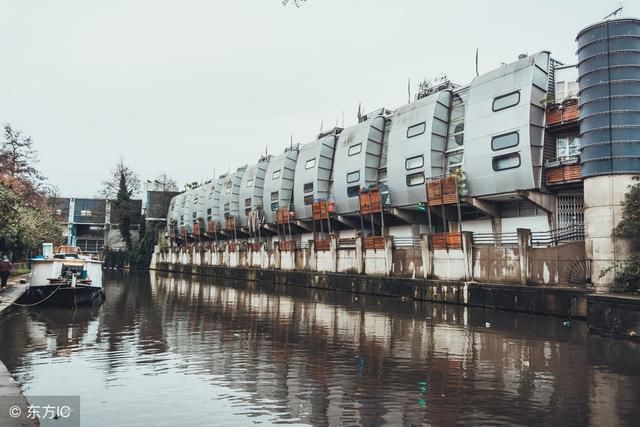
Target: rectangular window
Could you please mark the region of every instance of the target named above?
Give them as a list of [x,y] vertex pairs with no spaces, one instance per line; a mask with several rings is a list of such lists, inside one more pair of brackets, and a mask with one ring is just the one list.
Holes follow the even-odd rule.
[[197,212],[192,212],[192,218],[195,219],[197,215]]
[[276,211],[279,207],[279,202],[274,202],[272,203],[271,204],[271,209],[272,211]]
[[245,201],[245,207],[247,207],[251,206],[251,198],[246,198]]
[[304,204],[307,205],[312,205],[313,203],[314,198],[313,195],[308,195],[304,196]]
[[307,160],[305,163],[305,169],[310,169],[314,167],[315,165],[316,160],[314,157],[313,159]]
[[352,156],[360,153],[362,149],[362,143],[360,143],[349,147],[348,152],[348,156]]
[[314,186],[314,184],[312,183],[305,183],[303,187],[303,192],[305,193],[309,193],[313,192]]
[[354,171],[349,173],[348,173],[346,177],[346,182],[349,183],[354,183],[359,181],[360,179],[360,171]]
[[281,170],[277,170],[272,173],[272,179],[275,179],[273,180],[280,178],[281,172]]
[[411,126],[407,128],[407,138],[411,138],[420,135],[424,133],[426,129],[426,124],[427,123],[423,122]]
[[405,160],[405,166],[406,170],[410,170],[420,168],[424,166],[424,159],[422,155],[418,156],[417,156],[409,158]]
[[353,185],[355,186],[351,186],[347,187],[347,196],[350,197],[355,197],[359,195],[360,190],[360,186],[358,185]]
[[207,208],[207,215],[211,215],[212,211],[212,208]]
[[565,82],[563,81],[558,81],[557,83],[556,81],[555,95],[555,99],[558,100],[563,100],[565,97]]
[[557,139],[557,159],[569,158],[577,156],[580,154],[580,137],[561,137]]
[[423,172],[418,172],[420,173],[415,173],[407,175],[406,178],[406,185],[410,187],[420,185],[425,183],[425,177]]
[[225,203],[223,208],[225,212],[228,212],[229,210],[229,203]]
[[275,201],[279,199],[279,192],[277,191],[273,192],[272,192],[270,197],[271,197],[272,202],[273,201]]
[[94,213],[90,210],[81,210],[80,212],[80,216],[92,216],[93,214]]
[[492,138],[491,145],[492,150],[496,151],[517,146],[519,143],[519,134],[516,130],[515,132],[511,132],[506,134],[495,136]]
[[519,153],[512,153],[506,155],[494,157],[492,160],[493,171],[499,171],[511,169],[520,167],[521,161]]
[[492,106],[492,110],[495,112],[503,110],[518,104],[520,100],[520,91],[516,91],[494,98]]
[[252,187],[254,182],[253,179],[249,179],[246,183],[246,186],[247,188]]

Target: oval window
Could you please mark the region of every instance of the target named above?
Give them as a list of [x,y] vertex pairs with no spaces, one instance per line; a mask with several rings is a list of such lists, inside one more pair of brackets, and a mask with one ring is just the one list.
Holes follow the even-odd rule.
[[360,179],[360,171],[355,171],[347,174],[346,179],[347,183],[354,183],[359,181]]
[[305,169],[310,169],[314,167],[316,159],[314,157],[313,159],[307,160],[305,164]]
[[409,170],[420,168],[424,166],[424,159],[422,155],[418,156],[417,156],[409,158],[405,160],[405,167],[408,171]]
[[349,147],[348,151],[348,155],[351,156],[355,155],[360,153],[362,149],[362,144],[360,143]]
[[517,146],[519,143],[519,135],[517,131],[516,132],[512,132],[505,134],[493,137],[491,143],[491,147],[493,151],[496,151],[508,148]]

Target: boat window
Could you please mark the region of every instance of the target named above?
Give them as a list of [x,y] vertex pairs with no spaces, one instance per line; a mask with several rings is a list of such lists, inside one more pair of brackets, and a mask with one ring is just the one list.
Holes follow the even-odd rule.
[[314,167],[315,165],[316,159],[314,158],[311,159],[306,161],[305,165],[305,169],[310,169]]
[[420,185],[425,183],[425,177],[423,172],[418,172],[420,173],[415,173],[407,175],[406,178],[406,185],[412,187],[410,186],[415,186]]
[[314,185],[312,181],[311,183],[305,183],[303,188],[303,192],[305,193],[309,193],[313,192]]
[[492,160],[493,171],[499,171],[511,169],[519,167],[521,163],[521,161],[519,153],[513,153],[505,155],[494,157]]
[[518,104],[520,100],[520,91],[516,91],[494,98],[492,106],[492,111],[497,112],[508,108],[514,106]]
[[350,197],[354,197],[359,195],[360,190],[360,186],[358,185],[353,185],[355,186],[351,186],[347,187],[347,196]]
[[207,208],[207,215],[211,215],[212,211],[212,208]]
[[272,211],[276,211],[279,207],[279,202],[274,202],[272,203],[271,204],[271,209]]
[[360,179],[360,171],[354,171],[347,174],[346,179],[347,183],[354,183],[359,181]]
[[359,143],[355,145],[349,147],[348,152],[348,156],[352,156],[360,153],[362,149],[362,143]]
[[423,122],[408,127],[407,132],[407,138],[411,138],[420,135],[424,133],[426,129],[426,124],[427,123]]
[[281,172],[281,170],[275,170],[272,174],[272,179],[275,179],[273,180],[280,178]]
[[229,211],[229,203],[225,203],[224,206],[224,211],[227,212]]
[[313,195],[308,195],[304,196],[304,204],[307,205],[312,205],[313,203],[314,198]]
[[406,170],[410,170],[420,168],[424,166],[424,159],[422,155],[418,156],[417,156],[409,158],[405,160],[405,166]]
[[278,200],[279,196],[279,192],[277,191],[273,192],[272,192],[270,197],[271,197],[272,202],[273,201]]
[[247,207],[251,206],[251,198],[246,198],[245,201],[245,207]]
[[252,187],[254,182],[253,179],[249,179],[246,183],[246,186],[247,188]]
[[492,150],[495,151],[517,146],[519,143],[519,134],[516,130],[515,132],[511,132],[506,134],[496,136],[492,138],[491,145]]

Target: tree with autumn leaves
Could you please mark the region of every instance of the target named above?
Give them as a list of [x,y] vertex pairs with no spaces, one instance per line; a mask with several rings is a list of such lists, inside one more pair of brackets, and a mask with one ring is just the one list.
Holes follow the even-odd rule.
[[45,242],[60,244],[62,240],[62,234],[58,218],[52,203],[55,192],[54,188],[49,185],[37,168],[38,158],[31,138],[26,136],[20,131],[8,124],[3,127],[0,149],[0,253],[11,255],[14,260],[27,258],[38,250],[39,246]]

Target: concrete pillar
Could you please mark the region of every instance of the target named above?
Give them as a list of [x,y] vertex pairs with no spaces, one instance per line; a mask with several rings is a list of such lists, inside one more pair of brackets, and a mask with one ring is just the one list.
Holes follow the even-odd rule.
[[317,271],[317,257],[315,245],[315,241],[314,240],[310,240],[308,241],[309,255],[309,269],[312,271]]
[[525,285],[527,284],[529,275],[529,256],[530,252],[531,230],[527,229],[517,228],[518,250],[519,256],[520,278],[520,284]]
[[393,272],[393,236],[384,236],[384,240],[385,262],[385,276],[391,276]]
[[464,256],[465,264],[465,281],[473,281],[473,232],[463,231],[461,236],[462,244],[462,248]]
[[331,272],[337,272],[338,270],[338,255],[337,240],[336,235],[332,233],[330,236],[330,253],[332,261],[331,270]]
[[421,246],[422,263],[423,269],[423,274],[425,279],[432,277],[433,271],[433,253],[431,247],[431,235],[423,233],[424,234],[420,234]]
[[364,263],[364,243],[362,235],[358,235],[355,241],[356,259],[357,273],[361,275],[364,271],[365,266]]
[[279,241],[274,243],[275,268],[277,269],[281,269],[281,256],[280,247],[280,243]]
[[630,186],[634,184],[632,180],[633,175],[610,175],[585,178],[584,183],[584,204],[585,246],[586,258],[591,261],[591,278],[597,292],[607,292],[613,283],[616,273],[624,262],[629,259],[629,247],[628,242],[615,236],[613,230],[620,222],[623,216],[623,209],[622,204]]
[[267,268],[268,266],[268,258],[266,252],[266,244],[267,243],[263,242],[260,247],[260,256],[261,268]]

